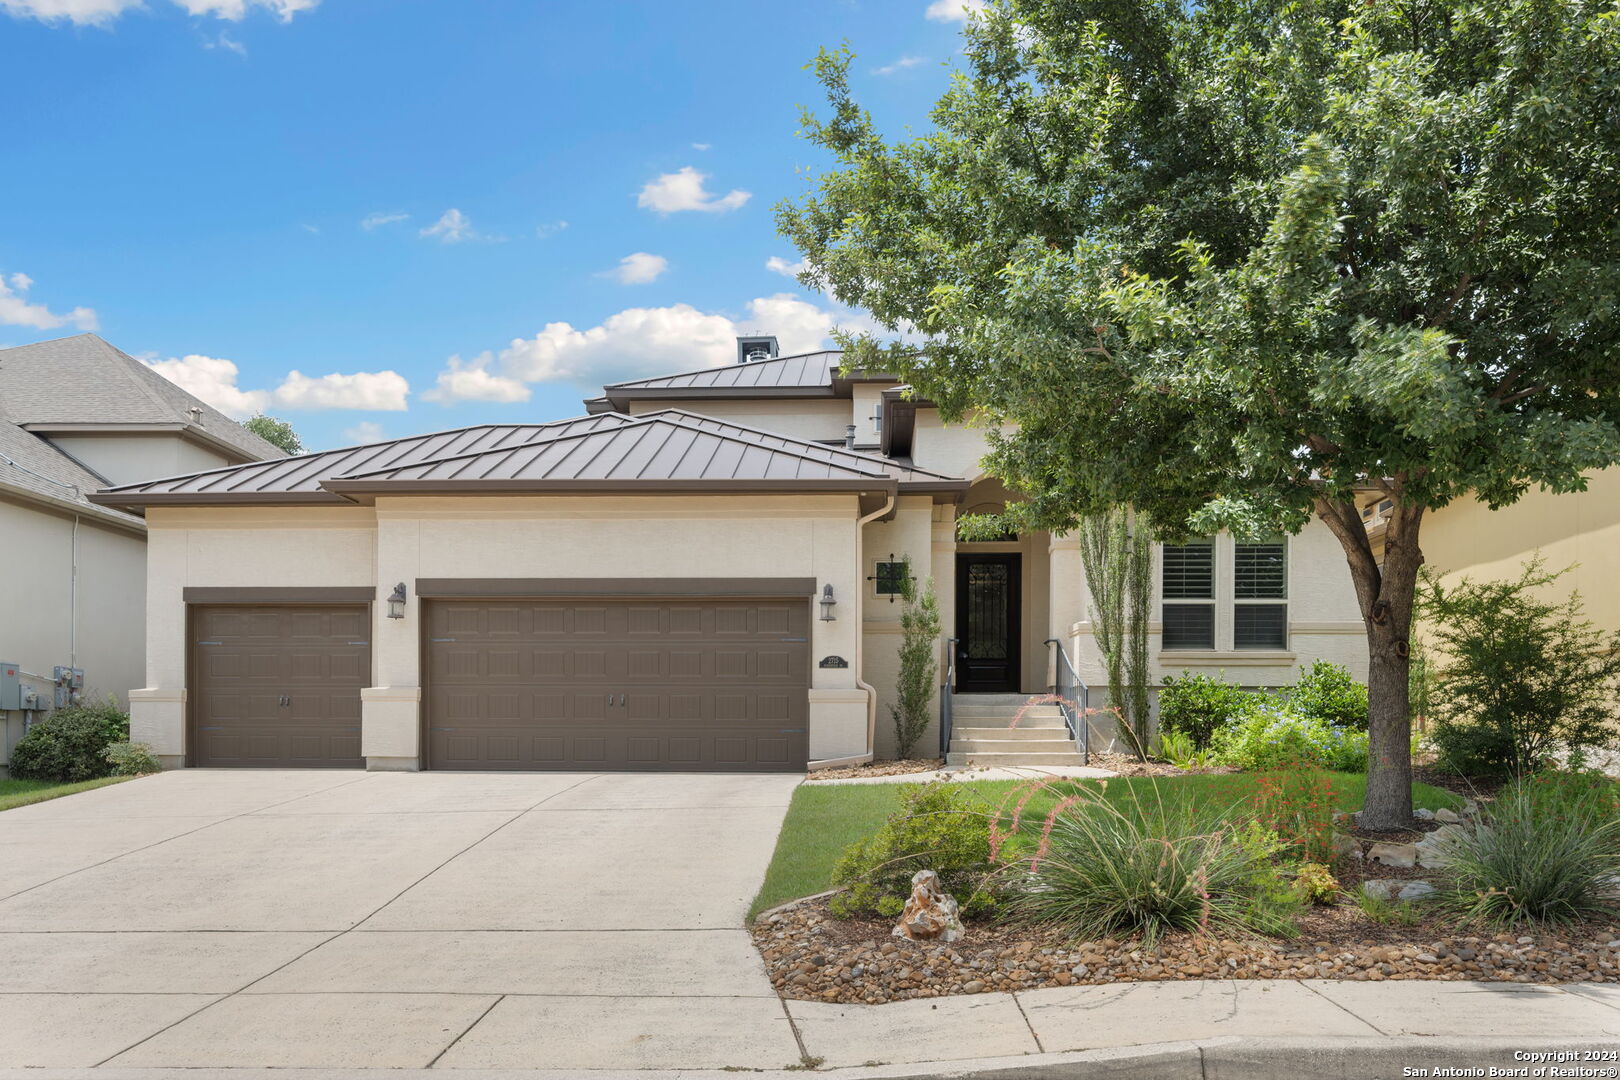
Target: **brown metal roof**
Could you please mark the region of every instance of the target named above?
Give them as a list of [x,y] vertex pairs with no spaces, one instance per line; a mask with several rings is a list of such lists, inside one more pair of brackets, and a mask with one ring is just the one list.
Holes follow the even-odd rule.
[[827,350],[715,367],[605,385],[602,397],[585,400],[587,410],[594,413],[610,409],[624,411],[631,400],[756,397],[771,398],[802,397],[850,397],[853,382],[895,382],[894,376],[880,373],[858,372],[841,375],[842,351]]
[[498,447],[520,445],[548,437],[627,424],[631,420],[617,414],[603,414],[544,424],[488,424],[213,470],[110,488],[90,497],[92,501],[108,506],[135,506],[221,502],[306,502],[344,504],[351,502],[323,488],[323,481],[359,471],[397,466]]

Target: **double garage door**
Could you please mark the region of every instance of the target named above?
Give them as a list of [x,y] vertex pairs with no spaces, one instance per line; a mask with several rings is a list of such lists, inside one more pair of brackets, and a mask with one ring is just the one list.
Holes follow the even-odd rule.
[[[808,757],[809,613],[804,600],[710,600],[449,599],[424,601],[423,628],[425,766],[466,770],[803,770]],[[213,766],[360,766],[360,688],[370,684],[369,610],[362,605],[246,606],[197,606],[193,616],[193,762]]]

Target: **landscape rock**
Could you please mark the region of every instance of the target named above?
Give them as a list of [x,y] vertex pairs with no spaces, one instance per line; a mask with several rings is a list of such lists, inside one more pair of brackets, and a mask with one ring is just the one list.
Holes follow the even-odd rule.
[[949,943],[959,939],[963,932],[956,899],[942,889],[937,871],[923,870],[913,875],[911,895],[903,911],[899,922],[892,930],[893,936],[914,940],[936,940]]
[[1396,868],[1410,868],[1416,865],[1418,857],[1416,844],[1404,843],[1386,843],[1382,842],[1373,844],[1366,854],[1368,861]]
[[1372,898],[1394,902],[1423,900],[1434,895],[1439,891],[1431,883],[1419,880],[1369,879],[1362,883],[1363,892]]
[[1360,846],[1356,839],[1344,833],[1334,832],[1332,839],[1332,852],[1335,860],[1347,857],[1358,859],[1363,858]]
[[1461,822],[1462,818],[1457,812],[1448,808],[1443,808],[1433,813],[1433,820],[1446,824],[1457,824]]
[[1420,821],[1429,821],[1434,819],[1435,815],[1433,811],[1424,808],[1414,809],[1414,817]]

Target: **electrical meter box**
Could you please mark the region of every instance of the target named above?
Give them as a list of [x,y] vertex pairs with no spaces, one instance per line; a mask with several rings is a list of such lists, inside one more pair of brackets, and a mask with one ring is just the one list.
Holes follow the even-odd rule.
[[22,691],[19,665],[15,663],[0,661],[0,711],[14,711],[22,708]]
[[62,708],[78,704],[81,699],[81,693],[84,683],[84,674],[82,669],[71,667],[57,666],[52,670],[55,683],[54,704],[56,708]]

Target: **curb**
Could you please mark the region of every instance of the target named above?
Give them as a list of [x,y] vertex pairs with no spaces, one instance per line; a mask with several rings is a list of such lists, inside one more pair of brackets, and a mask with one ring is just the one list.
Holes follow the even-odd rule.
[[0,1068],[0,1080],[286,1080],[303,1076],[323,1080],[407,1080],[414,1077],[467,1075],[482,1080],[594,1080],[613,1075],[632,1075],[641,1080],[735,1080],[739,1075],[769,1080],[789,1080],[820,1075],[843,1080],[1116,1080],[1374,1080],[1436,1074],[1438,1069],[1481,1070],[1461,1075],[1489,1075],[1489,1069],[1526,1069],[1529,1077],[1548,1065],[1596,1070],[1588,1075],[1609,1076],[1620,1070],[1620,1060],[1535,1063],[1515,1058],[1516,1052],[1620,1052],[1620,1039],[1549,1038],[1544,1040],[1441,1036],[1330,1039],[1290,1036],[1260,1039],[1236,1037],[1012,1057],[820,1070],[533,1070],[221,1068]]

